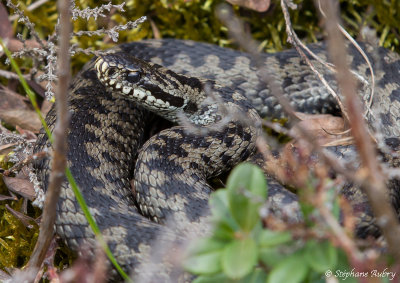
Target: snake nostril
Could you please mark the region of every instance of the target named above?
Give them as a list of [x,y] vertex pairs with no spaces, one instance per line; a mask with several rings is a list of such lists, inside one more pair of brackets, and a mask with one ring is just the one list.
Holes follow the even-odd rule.
[[108,76],[111,77],[116,73],[116,69],[114,68],[110,68],[107,73]]

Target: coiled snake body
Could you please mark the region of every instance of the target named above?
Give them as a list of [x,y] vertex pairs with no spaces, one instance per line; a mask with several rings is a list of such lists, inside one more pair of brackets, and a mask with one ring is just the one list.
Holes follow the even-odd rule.
[[[68,165],[117,261],[128,271],[148,262],[154,240],[162,245],[180,237],[156,222],[163,222],[169,215],[183,230],[187,223],[201,227],[210,189],[206,179],[226,171],[255,153],[255,143],[259,130],[259,117],[281,117],[284,113],[265,83],[261,82],[255,64],[247,54],[207,44],[176,40],[148,40],[121,45],[102,56],[88,63],[73,81],[70,90],[70,106],[71,118],[68,139],[69,148]],[[309,113],[334,113],[338,111],[337,104],[319,80],[299,58],[295,51],[290,50],[272,55],[263,55],[264,65],[298,111]],[[372,62],[377,62],[375,72],[377,86],[369,122],[375,126],[379,124],[385,138],[400,137],[400,95],[400,61],[398,55],[381,48],[376,50],[367,50]],[[72,249],[78,250],[84,241],[93,244],[94,236],[67,182],[63,186],[57,212],[56,231]],[[368,81],[370,73],[359,53],[351,48],[349,58],[352,68]],[[45,159],[34,166],[45,190],[47,187],[50,161]],[[162,120],[158,115],[173,122],[186,120],[186,125],[168,128],[152,136]],[[45,134],[41,131],[35,148],[36,152],[50,146]],[[47,115],[47,122],[52,129],[56,120],[54,106]],[[321,45],[312,45],[311,49],[323,58],[325,52]],[[280,205],[284,206],[295,200],[289,196],[280,199]],[[168,270],[164,273],[159,271],[156,277],[171,277],[173,271]],[[147,279],[152,276],[144,271],[140,276]],[[325,73],[332,85],[334,75]],[[133,195],[130,183],[131,178],[135,180]],[[359,89],[366,90],[368,86],[363,85]]]

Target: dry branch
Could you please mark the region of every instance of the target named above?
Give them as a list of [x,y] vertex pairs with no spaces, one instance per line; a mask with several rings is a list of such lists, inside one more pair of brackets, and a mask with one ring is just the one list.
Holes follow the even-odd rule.
[[56,207],[58,200],[61,186],[65,178],[64,174],[66,167],[66,160],[67,146],[66,135],[68,124],[68,120],[67,97],[70,78],[70,67],[69,42],[71,30],[70,15],[70,8],[69,10],[70,1],[66,0],[59,0],[58,5],[60,13],[60,34],[58,60],[58,80],[56,96],[57,102],[56,108],[57,112],[57,122],[53,132],[54,139],[53,148],[52,170],[50,176],[48,191],[46,197],[40,229],[40,234],[33,253],[28,264],[29,267],[36,270],[40,268],[50,245],[54,232],[54,225],[56,217]]
[[[351,97],[346,104],[353,131],[353,135],[356,140],[356,144],[359,149],[362,163],[370,175],[366,178],[363,177],[367,174],[355,174],[345,169],[333,158],[328,155],[315,141],[311,133],[299,126],[303,139],[307,141],[318,154],[323,161],[337,172],[343,175],[349,180],[363,188],[370,201],[373,211],[377,218],[378,225],[382,228],[383,233],[387,240],[391,251],[396,258],[400,260],[400,248],[396,243],[400,229],[394,212],[389,203],[385,184],[385,180],[376,157],[376,153],[370,136],[365,125],[362,115],[362,110],[359,100],[357,103],[356,90],[355,80],[348,79],[354,77],[347,67],[345,60],[345,46],[338,28],[337,30],[337,19],[331,26],[336,30],[336,34],[341,38],[341,48],[337,48],[338,39],[334,36],[335,45],[329,44],[330,48],[337,52],[341,52],[336,54],[342,62],[336,63],[338,80],[343,95]],[[243,48],[252,54],[256,58],[255,62],[260,62],[254,52],[256,48],[253,40],[246,35],[237,20],[232,13],[228,14],[220,13],[220,16],[227,25],[231,35],[238,43]],[[293,118],[294,112],[287,99],[281,92],[279,86],[274,86],[274,82],[270,80],[267,72],[261,74],[264,81],[271,87],[272,93],[276,96],[282,107]],[[349,242],[341,238],[341,242],[347,251]],[[288,3],[282,0],[283,9],[287,8]],[[290,41],[293,41],[294,32],[288,35]],[[353,245],[353,255],[359,254]],[[344,62],[344,66],[340,64]],[[345,85],[343,86],[343,78]]]
[[398,236],[400,233],[400,227],[394,211],[390,204],[387,189],[385,183],[386,179],[382,172],[373,143],[371,139],[365,122],[362,115],[363,111],[360,100],[357,95],[357,89],[356,82],[348,67],[345,54],[347,54],[343,37],[337,27],[338,19],[338,12],[335,4],[330,0],[321,1],[321,7],[326,15],[326,29],[328,33],[328,50],[335,65],[338,71],[336,74],[338,84],[342,94],[345,98],[345,105],[348,112],[348,116],[352,131],[353,136],[360,155],[362,167],[361,170],[365,170],[365,180],[362,187],[370,203],[378,224],[380,226],[389,246],[388,250],[393,254],[398,262],[400,262],[400,246],[398,243]]
[[[258,67],[260,70],[260,79],[270,88],[271,92],[277,99],[281,106],[291,119],[297,119],[295,111],[291,105],[288,98],[284,96],[282,89],[276,83],[272,78],[271,73],[274,70],[265,70],[265,66],[261,65],[262,60],[260,60],[257,45],[250,35],[244,31],[243,26],[238,18],[235,17],[231,9],[222,4],[218,14],[221,20],[227,25],[230,36],[239,44],[239,46],[248,52],[253,56],[255,62],[259,63]],[[312,133],[301,125],[298,124],[297,127],[302,139],[307,142],[318,155],[324,163],[335,171],[343,175],[356,184],[362,183],[362,180],[352,172],[342,166],[337,159],[331,157],[323,148]],[[359,261],[363,256],[356,246],[354,242],[343,230],[335,218],[334,220],[330,214],[325,211],[322,211],[322,217],[329,217],[325,220],[334,233],[338,242],[348,254],[349,258],[351,258],[355,261]],[[282,5],[289,5],[286,3],[282,3]],[[286,24],[290,25],[290,22]],[[288,40],[294,40],[292,38]]]

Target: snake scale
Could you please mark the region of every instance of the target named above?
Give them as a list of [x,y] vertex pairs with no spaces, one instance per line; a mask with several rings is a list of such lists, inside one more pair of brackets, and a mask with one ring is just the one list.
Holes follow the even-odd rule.
[[[248,54],[203,43],[169,39],[148,40],[120,45],[88,63],[72,82],[70,89],[69,106],[71,117],[68,135],[68,165],[116,259],[126,271],[132,270],[135,274],[141,264],[150,264],[150,254],[157,254],[157,248],[181,241],[175,232],[161,224],[170,216],[179,229],[183,229],[187,226],[201,228],[210,190],[207,179],[229,170],[237,163],[255,154],[255,141],[259,133],[259,117],[283,117],[282,109],[266,84],[262,82],[255,63]],[[263,65],[297,110],[306,113],[339,113],[337,103],[318,79],[293,49],[275,54],[262,54]],[[369,124],[380,131],[387,142],[400,136],[400,59],[398,55],[382,48],[364,47],[375,68],[376,87]],[[64,182],[57,210],[56,231],[72,250],[79,250],[83,243],[94,244],[94,236],[67,182]],[[360,84],[360,93],[367,96],[370,78],[369,69],[358,51],[351,47],[349,51],[349,60],[353,69],[366,80]],[[164,257],[159,259],[155,269],[141,269],[139,276],[147,282],[152,278],[159,283],[174,277],[174,269],[166,266]],[[45,191],[48,184],[50,160],[46,159],[33,165]],[[297,199],[289,194],[280,195],[279,188],[276,193],[278,206],[289,206]],[[43,131],[39,135],[35,148],[35,153],[51,146]],[[45,118],[52,130],[56,121],[54,106]],[[322,45],[310,45],[311,50],[324,59],[326,52]],[[329,81],[335,88],[334,75],[319,67]],[[133,193],[130,182],[134,178]]]

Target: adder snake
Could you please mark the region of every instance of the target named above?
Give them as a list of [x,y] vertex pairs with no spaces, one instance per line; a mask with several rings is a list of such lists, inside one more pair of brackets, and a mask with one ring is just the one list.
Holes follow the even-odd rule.
[[[162,40],[149,40],[120,45],[102,56],[88,63],[72,82],[69,97],[71,117],[68,138],[69,149],[68,165],[90,209],[118,262],[128,271],[132,269],[136,272],[140,263],[147,262],[155,238],[162,245],[180,238],[171,231],[156,222],[163,222],[169,215],[182,229],[188,223],[201,226],[211,188],[206,179],[226,171],[255,153],[255,143],[259,130],[259,117],[282,117],[283,111],[265,83],[261,82],[254,62],[248,54],[203,43],[166,39]],[[301,60],[293,49],[279,53],[262,55],[264,66],[297,110],[306,113],[338,113],[337,104],[319,80]],[[384,137],[389,140],[400,136],[400,57],[382,48],[374,49],[366,46],[367,52],[374,66],[377,84],[369,124],[374,127],[378,126]],[[84,241],[94,244],[94,236],[67,182],[64,182],[57,211],[56,231],[73,250],[78,250]],[[349,57],[352,68],[367,81],[371,78],[366,63],[354,48],[350,48]],[[35,165],[35,169],[46,190],[51,161],[46,159]],[[176,126],[157,132],[166,122],[158,114],[173,122],[182,119],[200,131],[207,129],[201,134],[186,130],[188,125]],[[42,130],[35,148],[36,153],[51,145]],[[47,115],[47,122],[52,130],[56,119],[54,106]],[[290,194],[278,199],[282,207],[296,200]],[[324,48],[320,45],[310,45],[311,49],[320,56],[326,58]],[[172,276],[174,271],[167,269],[166,273],[160,272],[156,276],[164,279]],[[334,76],[320,68],[330,83],[335,86]],[[365,94],[369,86],[365,83],[360,85],[360,93]],[[135,180],[133,195],[130,183],[131,178]],[[140,276],[147,278],[152,276],[144,272]],[[204,91],[204,85],[208,85],[208,91]]]

